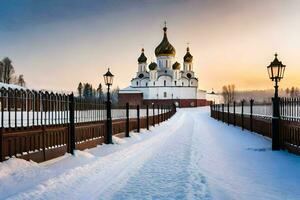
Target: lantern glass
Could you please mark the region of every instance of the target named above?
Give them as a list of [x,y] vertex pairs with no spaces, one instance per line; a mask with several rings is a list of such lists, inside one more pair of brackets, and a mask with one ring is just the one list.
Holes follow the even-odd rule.
[[272,77],[272,70],[270,66],[266,69],[268,70],[268,74],[270,79],[274,79]]
[[284,65],[282,65],[280,72],[280,79],[282,79],[284,75],[285,69],[286,66]]
[[103,75],[105,84],[108,86],[112,85],[113,83],[113,79],[114,75],[110,73],[112,72],[108,71],[110,70],[108,69],[107,73]]
[[272,69],[273,73],[273,77],[276,79],[277,78],[278,79],[279,78],[280,66],[276,65],[277,66],[273,66]]

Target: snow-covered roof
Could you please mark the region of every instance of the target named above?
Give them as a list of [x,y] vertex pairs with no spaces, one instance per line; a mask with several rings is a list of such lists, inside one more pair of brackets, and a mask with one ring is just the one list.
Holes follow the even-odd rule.
[[13,89],[24,90],[38,91],[52,93],[50,92],[57,94],[69,94],[73,92],[71,91],[66,91],[60,90],[62,91],[54,90],[47,89],[31,88],[23,87],[18,85],[12,84],[8,84],[0,82],[0,88],[10,89],[15,90]]
[[10,89],[8,88],[13,89],[17,89],[22,90],[20,89],[26,90],[27,88],[17,85],[13,84],[8,84],[0,82],[0,88]]
[[119,90],[119,93],[143,93],[141,91],[137,90],[136,89],[129,86],[130,87],[127,87],[123,89]]

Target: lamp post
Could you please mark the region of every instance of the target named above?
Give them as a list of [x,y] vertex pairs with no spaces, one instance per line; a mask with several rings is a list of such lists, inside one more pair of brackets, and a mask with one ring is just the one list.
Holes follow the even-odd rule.
[[113,79],[114,75],[109,71],[109,67],[108,70],[104,75],[103,74],[105,84],[107,85],[107,99],[106,103],[107,111],[107,121],[106,125],[107,129],[107,138],[106,143],[108,144],[112,144],[112,125],[111,108],[110,90],[110,86],[111,86],[113,82]]
[[267,68],[269,77],[271,80],[275,82],[275,87],[274,85],[275,91],[274,96],[272,99],[273,112],[272,121],[272,150],[279,150],[280,148],[279,123],[280,117],[279,107],[280,99],[278,95],[278,82],[283,78],[285,69],[286,66],[281,63],[277,58],[278,54],[276,53],[274,59]]

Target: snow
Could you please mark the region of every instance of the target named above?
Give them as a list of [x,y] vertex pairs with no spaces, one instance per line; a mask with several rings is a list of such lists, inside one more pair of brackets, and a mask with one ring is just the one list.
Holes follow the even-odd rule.
[[[23,126],[41,125],[41,121],[43,125],[52,124],[61,124],[66,121],[70,118],[68,117],[69,113],[68,111],[55,111],[57,112],[49,111],[44,111],[42,112],[38,111],[32,112],[32,109],[28,112],[24,111],[17,111],[15,112],[13,108],[10,112],[7,111],[3,111],[3,126],[6,127],[13,127],[22,127],[22,118],[23,120]],[[83,111],[75,110],[75,122],[88,122],[100,120],[106,120],[106,110],[87,110]],[[112,115],[112,119],[126,119],[126,109],[112,109],[111,113]],[[137,109],[129,109],[129,118],[137,118]],[[140,109],[140,117],[147,117],[147,109]],[[154,111],[155,116],[159,112],[160,114],[168,112],[166,110],[158,110],[157,107]],[[153,109],[149,107],[148,114],[150,117],[153,116]],[[2,116],[0,114],[0,122]],[[9,113],[11,114],[9,118]],[[1,101],[0,104],[1,106]]]
[[27,88],[17,85],[13,84],[9,84],[1,82],[0,83],[0,88],[2,88],[9,89],[9,88],[14,90],[15,89],[22,90],[20,89],[25,90],[27,89]]
[[59,158],[39,164],[18,159],[11,159],[0,164],[0,199],[121,199],[239,199],[300,199],[300,157],[283,151],[271,151],[271,141],[254,133],[243,131],[239,128],[227,125],[209,117],[209,108],[196,108],[192,109],[179,109],[175,116],[158,126],[152,127],[150,131],[143,130],[141,134],[130,132],[131,137],[122,139],[114,137],[115,145],[102,145],[95,148],[83,151],[76,151],[74,156],[67,154]]

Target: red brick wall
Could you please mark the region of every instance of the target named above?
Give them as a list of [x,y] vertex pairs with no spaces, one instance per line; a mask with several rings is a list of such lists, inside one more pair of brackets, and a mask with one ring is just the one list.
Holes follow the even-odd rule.
[[147,105],[151,105],[152,103],[160,105],[169,105],[175,103],[175,101],[171,99],[152,99],[150,100],[143,100],[143,104],[145,105],[149,104]]
[[178,101],[179,107],[190,107],[205,106],[210,105],[210,103],[204,99],[177,99],[179,100],[171,99],[164,99],[166,100],[160,99],[153,99],[151,100],[143,100],[143,104],[147,105],[145,104],[151,105],[153,103],[161,105],[168,105],[172,104]]
[[180,107],[197,107],[197,100],[195,99],[180,99],[179,101]]
[[197,106],[199,107],[203,106],[207,106],[211,104],[211,101],[208,101],[204,99],[197,99]]
[[119,96],[119,102],[121,105],[125,105],[127,102],[131,105],[151,105],[152,103],[160,105],[168,105],[173,104],[178,101],[179,107],[194,107],[205,106],[210,105],[211,102],[206,100],[206,99],[163,99],[151,99],[143,100],[143,94],[141,93],[124,94],[120,93]]
[[120,106],[121,105],[125,105],[127,102],[131,105],[140,105],[141,107],[143,100],[143,94],[141,93],[126,93],[128,94],[119,93],[118,98]]

